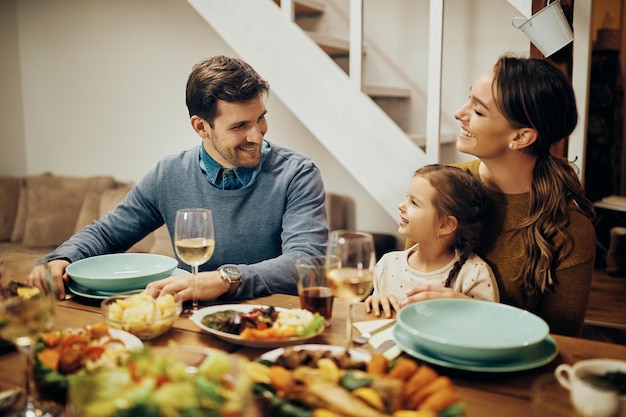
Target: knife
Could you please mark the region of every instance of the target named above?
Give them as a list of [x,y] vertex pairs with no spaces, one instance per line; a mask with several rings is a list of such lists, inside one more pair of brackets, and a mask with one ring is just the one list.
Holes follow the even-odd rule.
[[390,339],[384,342],[375,349],[374,352],[378,354],[381,354],[385,352],[395,346],[395,341]]

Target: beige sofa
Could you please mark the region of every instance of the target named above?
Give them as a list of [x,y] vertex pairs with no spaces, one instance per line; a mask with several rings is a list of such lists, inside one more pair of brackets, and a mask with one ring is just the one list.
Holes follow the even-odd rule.
[[[122,183],[109,176],[79,177],[67,177],[48,174],[23,177],[0,177],[0,275],[3,285],[12,280],[24,280],[38,258],[48,253],[83,227],[100,218],[120,203],[133,185],[129,183]],[[330,229],[354,229],[355,205],[349,197],[327,192],[326,204]],[[140,252],[160,254],[175,257],[167,229],[164,225],[132,247],[128,252]],[[394,235],[374,233],[377,253],[380,257],[385,252],[398,248],[398,243]]]
[[[67,177],[48,174],[26,177],[0,177],[0,275],[4,284],[12,280],[23,280],[38,258],[48,253],[83,227],[100,218],[122,201],[133,184],[119,182],[109,176],[81,177]],[[167,229],[163,226],[132,247],[128,252],[145,252],[174,256]]]

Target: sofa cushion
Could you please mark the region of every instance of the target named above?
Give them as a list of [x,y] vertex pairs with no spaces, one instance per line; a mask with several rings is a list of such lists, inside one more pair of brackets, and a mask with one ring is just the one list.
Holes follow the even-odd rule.
[[94,221],[100,218],[100,207],[101,193],[97,192],[88,192],[85,196],[74,227],[74,233],[76,233],[86,226],[90,224]]
[[27,213],[27,208],[26,183],[23,179],[20,184],[16,218],[15,216],[14,225],[11,234],[10,238],[11,242],[17,243],[22,241],[24,233],[26,221]]
[[64,242],[73,234],[78,216],[85,196],[89,191],[100,192],[114,185],[114,179],[109,176],[100,176],[84,178],[72,177],[63,177],[48,175],[26,177],[26,220],[23,239],[24,246],[35,247],[59,245]]
[[5,240],[10,239],[17,215],[20,189],[22,182],[20,178],[5,176],[0,177],[0,240]]
[[155,238],[154,243],[149,252],[154,254],[158,254],[171,257],[175,257],[174,251],[167,226],[165,224],[158,229],[157,228],[153,234]]
[[[100,201],[100,218],[105,216],[110,211],[114,209],[125,197],[132,187],[132,184],[123,184],[115,188],[104,191],[101,196]],[[154,233],[150,233],[143,239],[132,246],[127,252],[136,252],[149,253],[155,241]]]

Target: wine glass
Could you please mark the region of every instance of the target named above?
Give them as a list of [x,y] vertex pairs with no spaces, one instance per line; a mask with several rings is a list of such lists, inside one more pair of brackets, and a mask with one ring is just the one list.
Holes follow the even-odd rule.
[[328,270],[328,279],[334,296],[348,300],[348,309],[346,334],[347,340],[347,349],[352,348],[353,305],[361,301],[371,293],[373,286],[373,273],[376,261],[374,242],[371,234],[361,232],[345,230],[339,230],[330,232],[326,255],[335,255],[341,259],[340,267]]
[[212,257],[215,246],[213,221],[211,209],[193,208],[191,209],[182,209],[177,211],[175,226],[175,248],[177,255],[181,261],[191,266],[192,270],[192,302],[191,309],[186,309],[183,313],[183,317],[188,317],[198,309],[197,288],[197,281],[198,267],[206,262]]
[[43,332],[51,330],[54,323],[56,304],[55,296],[53,291],[11,284],[4,288],[0,297],[0,337],[13,343],[18,351],[24,363],[24,393],[25,401],[22,406],[13,410],[12,416],[29,417],[35,416],[42,417],[54,417],[60,414],[60,407],[51,403],[40,401],[38,397],[35,385],[33,369],[34,349],[38,336]]

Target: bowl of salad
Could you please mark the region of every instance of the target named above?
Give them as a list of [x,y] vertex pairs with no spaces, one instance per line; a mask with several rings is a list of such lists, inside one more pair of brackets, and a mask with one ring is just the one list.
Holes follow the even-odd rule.
[[135,351],[128,362],[115,368],[86,369],[72,376],[69,381],[68,411],[70,416],[90,416],[111,417],[136,415],[146,417],[221,416],[236,417],[244,415],[250,403],[252,383],[246,370],[247,359],[212,349],[181,346],[172,343],[166,348],[154,348],[148,347]]

